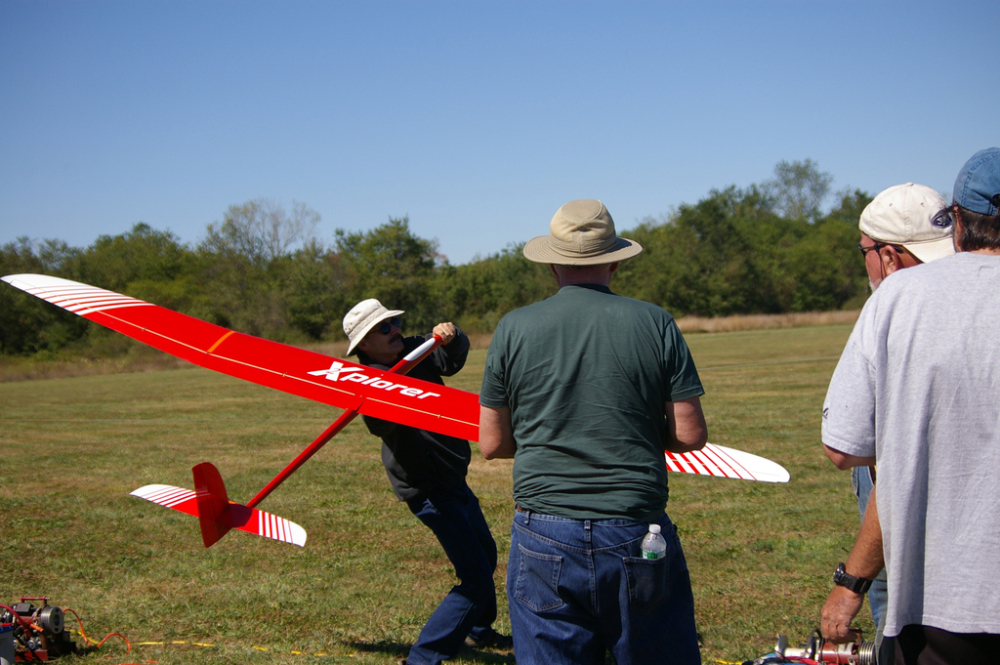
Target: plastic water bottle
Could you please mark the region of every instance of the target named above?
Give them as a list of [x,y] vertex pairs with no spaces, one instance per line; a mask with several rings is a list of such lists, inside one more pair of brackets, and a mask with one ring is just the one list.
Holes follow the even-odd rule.
[[657,524],[649,524],[649,531],[643,539],[641,545],[641,556],[645,559],[658,559],[665,556],[666,544],[664,539],[661,534],[661,527]]

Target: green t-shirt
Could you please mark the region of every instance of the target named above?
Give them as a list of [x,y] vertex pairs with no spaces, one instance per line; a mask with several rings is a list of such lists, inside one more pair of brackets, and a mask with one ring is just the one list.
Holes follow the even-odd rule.
[[552,298],[506,314],[497,327],[489,349],[479,402],[490,408],[510,407],[516,450],[513,475],[515,502],[528,510],[576,519],[623,518],[646,522],[662,514],[668,497],[664,448],[664,404],[705,394],[686,344],[671,315],[655,305],[615,295],[605,287],[593,285],[565,286]]

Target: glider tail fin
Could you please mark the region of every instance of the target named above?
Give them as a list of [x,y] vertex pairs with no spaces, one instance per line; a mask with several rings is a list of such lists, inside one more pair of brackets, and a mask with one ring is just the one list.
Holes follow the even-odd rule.
[[217,469],[210,463],[206,462],[197,465],[192,468],[198,509],[198,514],[204,546],[208,548],[223,537],[233,526],[233,517],[224,483]]

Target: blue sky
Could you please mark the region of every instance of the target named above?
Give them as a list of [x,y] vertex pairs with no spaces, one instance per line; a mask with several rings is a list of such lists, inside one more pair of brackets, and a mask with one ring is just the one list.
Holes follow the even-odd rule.
[[122,234],[140,220],[194,245],[229,206],[264,197],[286,205],[302,201],[323,216],[315,235],[330,245],[335,229],[366,230],[405,214],[419,237],[438,239],[440,252],[457,265],[547,232],[548,221],[562,202],[587,197],[603,199],[622,231],[704,197],[710,189],[765,181],[778,161],[811,159],[834,177],[833,189],[858,188],[872,192],[911,180],[948,193],[960,167],[977,149],[1000,145],[1000,56],[995,48],[1000,2],[713,1],[697,2],[450,2],[405,2],[1,0],[0,5],[0,245],[22,236],[86,247],[102,234]]

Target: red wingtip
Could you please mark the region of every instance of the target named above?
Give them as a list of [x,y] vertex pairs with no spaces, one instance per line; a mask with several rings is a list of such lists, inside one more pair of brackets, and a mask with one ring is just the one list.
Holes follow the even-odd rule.
[[198,514],[204,546],[208,548],[223,537],[233,526],[233,518],[230,508],[230,504],[224,483],[217,469],[210,463],[205,462],[192,468],[198,509]]

